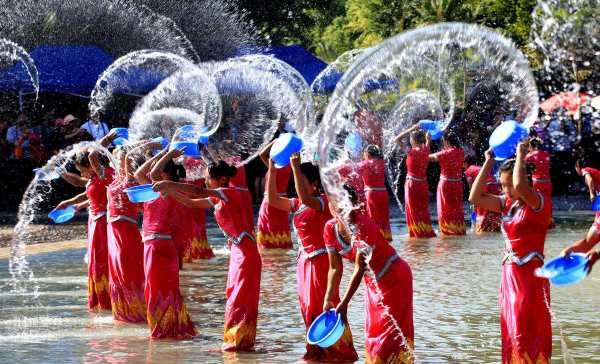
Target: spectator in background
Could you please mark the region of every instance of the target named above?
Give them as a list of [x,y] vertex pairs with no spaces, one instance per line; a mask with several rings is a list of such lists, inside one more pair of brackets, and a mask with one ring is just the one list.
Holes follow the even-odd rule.
[[27,117],[24,113],[20,113],[17,117],[15,125],[8,128],[6,134],[6,140],[9,144],[13,145],[23,134],[25,128],[26,120],[27,122]]
[[[5,138],[0,138],[0,160],[4,160],[8,159],[11,149],[8,143]],[[7,131],[9,127],[9,119],[8,115],[5,114],[0,117],[0,135],[6,135]]]
[[58,129],[57,133],[58,145],[58,149],[63,149],[69,146],[77,143],[83,141],[89,141],[94,140],[89,133],[80,127],[81,123],[80,119],[70,114],[60,121],[61,120],[57,121],[57,125]]
[[89,119],[80,127],[84,130],[90,135],[91,135],[94,140],[99,140],[103,138],[108,133],[110,129],[107,123],[102,121],[103,117],[102,113],[97,113],[91,115]]

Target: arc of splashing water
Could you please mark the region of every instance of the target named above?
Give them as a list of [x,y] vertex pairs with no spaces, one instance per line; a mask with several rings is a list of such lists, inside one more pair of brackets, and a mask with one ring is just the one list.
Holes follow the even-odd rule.
[[90,96],[89,108],[91,113],[102,111],[108,103],[112,101],[114,94],[119,88],[128,85],[120,85],[117,72],[138,72],[141,70],[145,72],[143,68],[145,65],[150,68],[157,68],[146,71],[152,76],[160,76],[164,79],[180,69],[195,66],[191,61],[181,56],[171,53],[155,50],[146,49],[132,52],[119,58],[112,64],[100,75]]
[[[40,178],[37,172],[26,190],[18,209],[17,221],[13,233],[13,237],[11,241],[9,265],[9,272],[12,278],[9,283],[12,291],[23,293],[28,293],[31,289],[34,298],[37,298],[38,287],[32,270],[27,262],[25,249],[26,241],[29,236],[28,227],[34,220],[38,211],[38,206],[40,202],[44,201],[45,196],[51,192],[51,182]],[[115,178],[119,172],[118,165],[113,158],[110,152],[99,144],[95,142],[81,142],[62,150],[49,160],[42,169],[46,174],[63,170],[68,162],[73,159],[76,153],[82,150],[92,148],[99,151],[108,158],[109,162],[113,167],[115,171]]]
[[25,70],[29,76],[36,94],[36,100],[39,93],[39,77],[37,69],[33,60],[29,54],[23,47],[11,41],[4,38],[0,38],[0,60],[8,60],[14,62],[21,62],[25,68]]
[[[219,126],[222,115],[222,106],[217,87],[209,76],[201,68],[194,66],[189,66],[175,72],[164,80],[151,92],[144,96],[134,111],[129,123],[130,129],[130,140],[134,141],[149,137],[164,136],[169,140],[176,128],[188,124],[194,125],[196,130],[204,135],[212,135]],[[160,116],[173,119],[173,125],[160,127]]]

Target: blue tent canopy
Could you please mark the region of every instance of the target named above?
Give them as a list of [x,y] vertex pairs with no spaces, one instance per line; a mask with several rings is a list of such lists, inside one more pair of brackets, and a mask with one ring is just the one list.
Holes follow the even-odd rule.
[[[40,93],[49,92],[73,94],[83,96],[88,96],[94,87],[99,76],[115,60],[112,56],[96,46],[76,45],[47,45],[34,48],[30,54],[38,70],[40,85]],[[292,46],[274,46],[263,53],[273,55],[277,58],[291,65],[302,74],[309,85],[327,65],[300,46]],[[129,69],[124,72],[113,75],[119,81],[115,92],[129,94],[144,94],[158,85],[163,78],[162,75],[152,73],[143,69]],[[23,64],[19,62],[0,72],[0,91],[6,91],[27,93],[34,91],[30,78]]]

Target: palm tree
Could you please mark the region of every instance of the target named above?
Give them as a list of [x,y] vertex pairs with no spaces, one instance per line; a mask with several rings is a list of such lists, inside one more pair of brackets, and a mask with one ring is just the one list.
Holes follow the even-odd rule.
[[419,3],[420,6],[415,8],[416,13],[419,15],[421,23],[433,23],[451,21],[457,19],[459,19],[463,11],[463,5],[461,0],[427,0]]

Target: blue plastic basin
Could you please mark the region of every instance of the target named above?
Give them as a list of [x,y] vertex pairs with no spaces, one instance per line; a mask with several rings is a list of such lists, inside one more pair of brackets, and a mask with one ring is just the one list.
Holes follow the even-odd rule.
[[206,131],[206,128],[202,128],[201,130],[197,130],[195,126],[189,124],[181,127],[176,130],[175,134],[179,140],[192,140],[197,139],[197,142],[206,146],[209,142],[209,136],[203,133]]
[[172,149],[176,149],[183,150],[185,156],[194,157],[200,156],[200,152],[199,147],[197,142],[181,141],[177,141],[179,142],[175,142],[171,143],[170,148]]
[[114,128],[110,131],[112,131],[116,132],[117,138],[114,139],[112,143],[117,146],[122,145],[126,143],[128,139],[128,129],[126,128]]
[[553,285],[568,285],[577,283],[584,279],[588,273],[587,265],[588,261],[584,253],[572,253],[568,255],[557,257],[545,263],[539,272],[540,276],[548,278]]
[[600,211],[600,194],[596,196],[592,202],[591,209],[592,207],[592,210],[597,212]]
[[56,223],[62,223],[66,222],[70,220],[74,217],[75,213],[75,209],[74,205],[71,205],[66,208],[62,209],[55,209],[51,211],[48,215],[48,217],[54,221]]
[[361,155],[363,147],[363,140],[360,134],[356,132],[352,132],[347,136],[345,140],[344,147],[346,151],[351,157],[355,158],[359,158]]
[[519,142],[528,136],[528,130],[516,121],[509,120],[500,124],[493,132],[489,140],[489,147],[493,150],[496,160],[502,160],[513,157],[515,155],[517,146]]
[[317,345],[323,348],[326,348],[333,345],[342,337],[345,327],[340,314],[336,314],[334,308],[329,311],[321,314],[312,323],[307,332],[307,342],[312,345]]
[[138,203],[141,202],[146,202],[151,201],[156,199],[160,196],[160,192],[153,191],[152,184],[144,184],[132,187],[131,187],[124,190],[127,194],[130,201]]
[[291,155],[300,151],[303,145],[303,141],[299,137],[292,133],[285,133],[280,135],[272,146],[270,153],[270,157],[275,163],[275,168],[281,168],[286,166],[290,163],[290,159]]
[[444,133],[442,129],[441,131],[440,125],[441,123],[440,121],[424,119],[418,122],[419,127],[424,131],[429,132],[433,141],[435,141],[441,139]]

